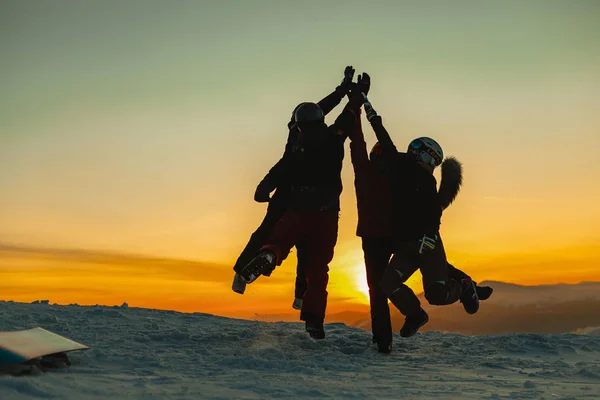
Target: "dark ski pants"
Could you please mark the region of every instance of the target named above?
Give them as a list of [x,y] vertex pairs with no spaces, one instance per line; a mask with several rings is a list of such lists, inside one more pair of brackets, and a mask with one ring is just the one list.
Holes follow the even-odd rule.
[[[238,272],[246,266],[256,255],[274,229],[276,224],[285,212],[285,206],[277,204],[269,207],[265,216],[262,222],[258,228],[251,236],[249,241],[238,258],[234,266],[234,271]],[[304,271],[304,267],[306,264],[306,247],[303,242],[299,242],[296,246],[298,259],[296,280],[295,287],[295,298],[302,298],[306,290],[306,277]]]
[[296,299],[302,299],[307,289],[307,280],[305,271],[305,267],[308,261],[307,258],[307,247],[304,240],[296,244],[297,256],[297,260],[296,275],[294,295]]
[[448,264],[442,241],[438,239],[434,251],[418,254],[418,243],[414,241],[408,242],[399,242],[394,245],[394,256],[390,262],[380,283],[383,290],[391,301],[403,315],[410,316],[418,314],[421,308],[420,302],[412,290],[404,282],[419,268],[423,277],[423,286],[425,297],[431,305],[446,305],[454,303],[460,298],[461,290],[460,279],[468,276],[461,271]]
[[304,266],[307,288],[303,298],[303,303],[300,320],[324,320],[327,302],[327,292],[329,264],[333,258],[338,232],[338,211],[332,211],[320,212],[316,211],[288,211],[278,222],[263,248],[275,252],[278,266],[288,257],[291,248],[298,243],[303,242],[306,250],[305,255],[306,264]]
[[393,248],[391,238],[379,237],[362,237],[362,246],[364,254],[367,281],[369,289],[369,295],[371,315],[371,321],[373,337],[374,342],[385,344],[392,342],[392,329],[388,299],[386,295],[379,284],[385,272],[392,255]]

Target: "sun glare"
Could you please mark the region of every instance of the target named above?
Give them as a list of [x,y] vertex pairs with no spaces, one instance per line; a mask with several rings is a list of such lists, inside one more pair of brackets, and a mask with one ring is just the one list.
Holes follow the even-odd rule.
[[[359,264],[358,264],[353,268],[354,284],[356,292],[360,300],[368,304],[369,302],[369,288],[368,283],[366,277],[366,271],[365,267],[364,262]],[[405,283],[408,286],[417,294],[422,293],[422,279],[421,275],[419,271],[418,271],[410,277]]]
[[357,290],[364,296],[364,301],[367,302],[369,301],[369,290],[368,283],[366,277],[366,273],[364,264],[360,264],[356,269],[358,271],[355,276],[355,282]]

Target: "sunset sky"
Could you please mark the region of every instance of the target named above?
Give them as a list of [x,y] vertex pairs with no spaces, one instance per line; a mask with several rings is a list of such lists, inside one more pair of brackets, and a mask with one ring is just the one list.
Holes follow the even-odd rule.
[[[444,213],[442,231],[449,260],[478,280],[489,279],[528,284],[600,280],[600,9],[598,1],[427,1],[176,1],[5,1],[0,1],[0,299],[26,301],[45,298],[62,303],[135,305],[251,317],[257,313],[290,311],[295,254],[268,279],[259,279],[242,297],[231,292],[232,264],[265,213],[265,205],[253,202],[254,188],[283,152],[290,113],[299,102],[318,100],[340,84],[346,64],[371,74],[370,98],[400,149],[417,136],[433,136],[445,150],[465,164],[464,186],[455,204]],[[338,244],[331,267],[330,309],[339,311],[366,303],[360,240],[355,236],[356,210],[352,171],[348,152],[343,171],[344,187]],[[368,145],[375,143],[373,132],[363,119]],[[327,119],[330,123],[341,110],[340,105]],[[417,276],[411,286],[421,290]]]

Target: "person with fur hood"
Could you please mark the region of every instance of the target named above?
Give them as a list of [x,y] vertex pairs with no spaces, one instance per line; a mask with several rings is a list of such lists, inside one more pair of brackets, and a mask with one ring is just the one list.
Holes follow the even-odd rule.
[[[477,287],[470,277],[448,263],[439,231],[442,213],[456,198],[462,182],[462,166],[453,156],[444,160],[442,148],[433,139],[424,137],[415,139],[410,143],[406,152],[399,152],[365,94],[364,106],[367,117],[376,134],[378,141],[371,152],[371,160],[376,162],[381,171],[388,179],[391,204],[391,220],[390,245],[393,256],[387,265],[379,281],[380,288],[389,300],[406,318],[400,333],[403,337],[413,336],[429,319],[414,292],[404,283],[418,269],[422,272],[425,297],[431,305],[448,305],[460,300],[468,313],[473,314],[479,309],[479,293],[483,299],[490,297],[492,289],[488,287]],[[442,165],[442,181],[438,192],[433,169]],[[363,74],[362,79],[370,82],[369,75]],[[384,200],[380,209],[384,210],[388,205]]]

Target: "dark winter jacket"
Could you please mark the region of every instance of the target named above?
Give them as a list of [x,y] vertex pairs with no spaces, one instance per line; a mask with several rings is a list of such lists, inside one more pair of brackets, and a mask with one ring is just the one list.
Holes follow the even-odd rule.
[[268,178],[279,187],[283,185],[290,185],[288,210],[339,211],[339,197],[342,191],[341,171],[344,154],[344,142],[355,121],[356,111],[346,106],[340,115],[331,126],[324,126],[319,131],[310,133],[323,138],[317,143],[310,143],[302,136],[309,134],[305,132],[300,134],[295,138],[291,136],[283,156],[275,166],[270,170]]
[[385,158],[386,174],[390,183],[392,195],[392,211],[393,235],[400,240],[417,240],[425,234],[433,234],[438,232],[440,225],[442,213],[442,207],[437,190],[437,182],[433,175],[419,164],[415,155],[408,153],[398,152],[389,135],[382,123],[381,117],[377,116],[371,120],[371,124],[383,149],[382,154]]
[[357,201],[358,215],[357,236],[364,237],[388,237],[392,235],[392,201],[389,180],[380,166],[369,159],[366,144],[363,133],[360,118],[357,118],[354,128],[349,134],[351,142],[350,146],[351,158],[355,175],[354,181]]
[[[274,194],[269,202],[268,210],[276,210],[280,211],[286,208],[290,198],[290,186],[282,183],[279,179],[282,158],[268,173],[259,184],[268,187],[270,191],[275,190]],[[339,87],[336,90],[326,96],[317,103],[320,107],[325,115],[329,114],[335,107],[339,105],[346,93]],[[291,144],[298,142],[298,130],[292,115],[292,118],[288,124],[288,138],[286,144],[286,152],[291,150]]]

